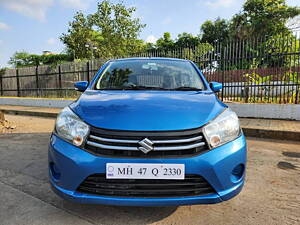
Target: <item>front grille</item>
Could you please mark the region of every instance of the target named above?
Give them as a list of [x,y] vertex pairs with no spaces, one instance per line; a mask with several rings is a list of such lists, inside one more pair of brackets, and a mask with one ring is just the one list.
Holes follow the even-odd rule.
[[206,195],[215,193],[214,189],[211,186],[204,178],[198,175],[185,175],[185,180],[162,180],[140,179],[106,179],[105,174],[95,174],[90,176],[81,184],[77,190],[78,192],[103,196],[130,197],[147,197],[151,198],[160,197],[174,197],[197,196]]
[[[201,153],[209,149],[200,128],[191,130],[163,132],[140,132],[108,130],[91,127],[91,129],[84,148],[88,151],[98,155],[103,155],[123,157],[172,157],[190,155]],[[145,144],[140,142],[146,140]],[[146,154],[144,150],[148,151]]]

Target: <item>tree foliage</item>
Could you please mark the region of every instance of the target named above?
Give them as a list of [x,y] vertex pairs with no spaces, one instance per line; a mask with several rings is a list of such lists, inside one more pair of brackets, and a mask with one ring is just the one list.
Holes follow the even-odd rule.
[[148,44],[147,48],[150,49],[165,50],[178,49],[190,47],[195,47],[201,44],[200,38],[189,33],[185,32],[178,34],[177,38],[174,41],[171,37],[171,35],[169,32],[165,32],[162,37],[157,40],[155,44]]
[[180,34],[179,33],[175,42],[176,47],[182,48],[183,47],[187,47],[198,46],[200,43],[200,38],[197,36],[193,36],[193,35],[189,33],[184,32]]
[[243,39],[253,36],[263,36],[267,35],[271,36],[290,32],[286,26],[287,21],[292,18],[300,14],[300,7],[291,7],[287,5],[285,0],[247,0],[244,4],[241,12],[237,14],[232,18],[231,27],[232,36]]
[[0,77],[4,75],[6,70],[6,68],[0,68]]
[[243,39],[254,37],[272,36],[280,34],[285,34],[290,33],[288,28],[286,25],[289,20],[300,14],[300,7],[292,7],[287,5],[285,0],[246,0],[240,13],[234,15],[232,19],[228,21],[218,18],[214,21],[207,20],[201,25],[200,29],[201,41],[210,43],[219,42],[223,43],[225,41],[232,38]]
[[24,51],[19,51],[21,52],[15,52],[13,56],[10,59],[8,63],[12,65],[16,68],[22,67],[33,66],[46,65],[55,64],[67,61],[71,61],[72,59],[71,55],[65,54],[61,54],[45,55],[41,55],[31,54]]
[[69,23],[69,28],[67,33],[61,35],[61,40],[67,47],[68,51],[74,54],[76,58],[90,58],[93,56],[103,58],[120,57],[128,55],[132,53],[140,51],[145,47],[143,41],[138,39],[138,36],[145,25],[141,23],[138,18],[133,18],[133,13],[137,10],[133,7],[128,8],[121,3],[114,4],[107,0],[101,1],[103,2],[98,3],[97,10],[94,14],[90,14],[86,16],[79,12],[74,16],[74,20]]
[[97,46],[97,43],[103,39],[103,38],[100,33],[92,29],[93,24],[90,21],[82,12],[77,12],[72,22],[69,23],[69,26],[67,34],[63,34],[60,38],[63,43],[67,46],[67,52],[77,59],[89,58],[92,56],[92,52],[93,48],[89,48],[85,47],[87,44],[91,46]]
[[191,60],[200,60],[200,58],[209,52],[213,50],[213,46],[208,43],[201,43],[200,38],[189,33],[183,32],[185,33],[178,34],[177,38],[173,41],[169,32],[165,32],[162,37],[157,40],[155,44],[149,44],[147,47],[147,52],[153,55],[163,57],[170,57],[183,58]]
[[202,24],[200,29],[201,37],[201,41],[204,42],[210,43],[212,44],[216,42],[224,43],[225,41],[229,39],[230,35],[229,28],[229,22],[224,19],[217,18],[215,21],[212,21],[208,20]]
[[30,58],[30,54],[24,51],[20,51],[22,52],[15,52],[13,56],[9,58],[11,59],[9,61],[8,63],[12,65],[16,68],[25,66],[29,66],[33,64],[34,64],[31,59],[28,58]]
[[156,42],[156,47],[159,49],[166,50],[174,48],[174,42],[171,38],[171,34],[169,32],[165,32],[163,35],[163,37],[159,38]]

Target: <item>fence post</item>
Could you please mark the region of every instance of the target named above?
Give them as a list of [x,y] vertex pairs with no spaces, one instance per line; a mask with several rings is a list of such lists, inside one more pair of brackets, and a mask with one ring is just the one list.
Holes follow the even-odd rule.
[[300,103],[299,98],[300,92],[299,94],[300,86],[299,87],[297,83],[296,88],[296,92],[295,95],[296,93],[295,100],[295,104],[299,104]]
[[36,72],[35,70],[36,80],[36,96],[39,97],[39,83],[38,70],[38,66],[36,66]]
[[61,65],[59,65],[58,68],[58,73],[59,85],[59,89],[60,91],[59,96],[62,97],[63,96],[62,91],[62,84],[61,69]]
[[86,64],[87,70],[87,81],[90,82],[90,63],[91,62],[87,61],[87,66]]
[[1,95],[2,97],[3,95],[3,79],[2,78],[3,74],[0,74],[0,87],[1,93],[0,91]]
[[19,74],[19,69],[16,69],[16,74],[17,88],[17,97],[20,97],[20,89]]
[[225,67],[226,57],[227,59],[226,54],[226,46],[224,46],[223,53],[224,54],[221,54],[222,61],[221,59],[222,65],[222,87],[221,98],[222,102],[224,99],[225,85],[224,87],[225,72]]

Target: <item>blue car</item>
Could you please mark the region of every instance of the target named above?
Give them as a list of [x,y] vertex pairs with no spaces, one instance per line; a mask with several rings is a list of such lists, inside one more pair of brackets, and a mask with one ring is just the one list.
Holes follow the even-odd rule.
[[237,115],[218,99],[215,93],[221,90],[222,84],[215,82],[208,83],[201,72],[193,62],[187,60],[164,58],[129,58],[109,61],[99,70],[91,82],[82,81],[75,84],[75,89],[83,93],[79,99],[62,110],[58,116],[49,146],[49,174],[51,186],[55,193],[65,199],[81,203],[135,206],[165,206],[219,203],[232,198],[240,192],[244,184],[245,176],[247,146]]

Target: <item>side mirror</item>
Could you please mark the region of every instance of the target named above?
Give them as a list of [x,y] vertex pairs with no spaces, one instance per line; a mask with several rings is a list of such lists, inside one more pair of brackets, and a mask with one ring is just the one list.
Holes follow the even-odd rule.
[[222,89],[223,85],[221,83],[215,82],[210,82],[209,84],[211,89],[212,89],[213,92],[218,92]]
[[77,81],[74,85],[76,91],[83,92],[87,89],[89,82],[85,81],[79,81],[78,83]]

